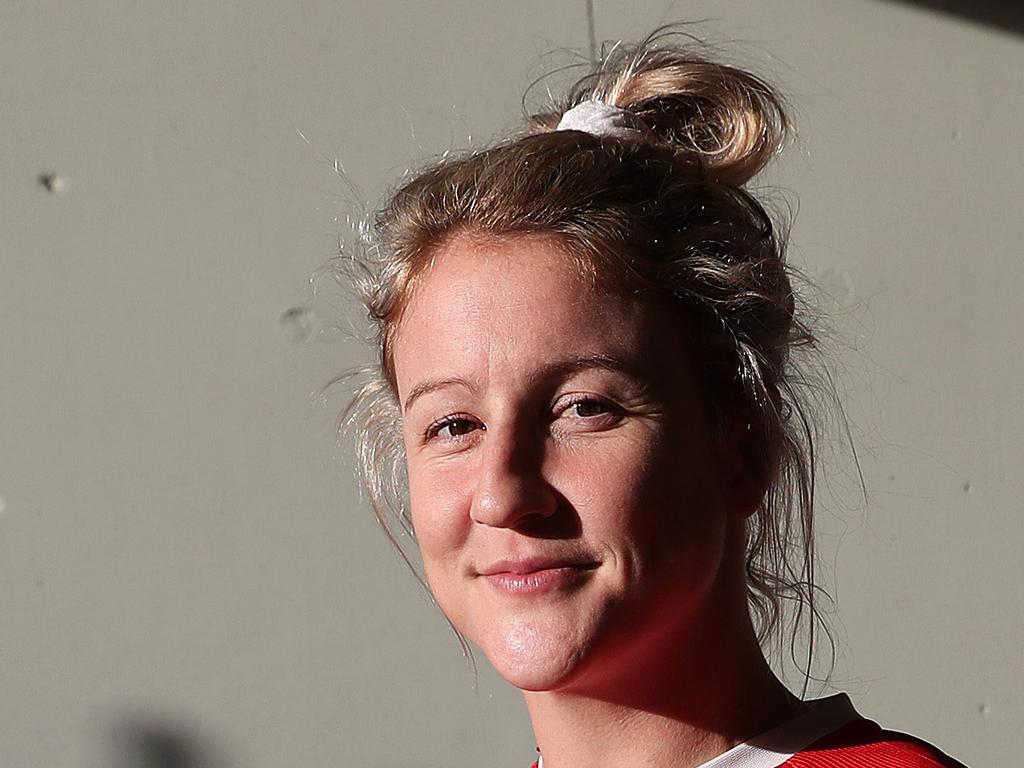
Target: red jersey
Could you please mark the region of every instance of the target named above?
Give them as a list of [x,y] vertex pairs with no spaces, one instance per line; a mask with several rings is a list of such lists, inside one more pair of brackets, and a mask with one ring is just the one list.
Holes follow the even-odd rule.
[[[874,722],[860,717],[844,693],[810,703],[806,710],[791,721],[735,747],[703,764],[698,768],[966,768],[961,764],[927,743],[905,734],[884,730]],[[534,763],[533,768],[543,768],[543,758]]]
[[962,764],[946,755],[933,746],[906,734],[884,730],[871,720],[857,719],[816,741],[780,765],[790,768],[908,768],[966,768]]

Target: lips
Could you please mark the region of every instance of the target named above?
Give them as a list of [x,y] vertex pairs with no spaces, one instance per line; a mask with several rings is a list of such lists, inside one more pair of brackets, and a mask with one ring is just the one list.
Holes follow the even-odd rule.
[[481,569],[478,574],[498,591],[510,594],[525,595],[538,594],[577,586],[588,578],[590,574],[599,564],[587,559],[574,557],[562,558],[539,557],[522,559],[507,559],[496,561]]

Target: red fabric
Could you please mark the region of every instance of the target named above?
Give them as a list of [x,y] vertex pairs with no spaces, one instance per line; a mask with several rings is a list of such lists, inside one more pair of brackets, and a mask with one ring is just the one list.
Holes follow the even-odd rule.
[[882,729],[873,721],[861,719],[853,721],[813,743],[782,765],[788,768],[966,768],[961,763],[951,758],[925,742],[908,735]]
[[[908,735],[882,729],[873,721],[861,719],[853,721],[815,742],[782,764],[782,768],[966,768],[963,764],[951,758],[925,742]],[[538,768],[536,761],[531,768]]]

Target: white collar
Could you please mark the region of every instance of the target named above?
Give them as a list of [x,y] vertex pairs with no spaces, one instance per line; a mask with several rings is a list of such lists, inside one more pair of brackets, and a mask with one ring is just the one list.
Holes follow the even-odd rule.
[[860,717],[845,693],[841,693],[808,703],[807,710],[785,723],[733,748],[705,763],[698,768],[777,768],[811,744],[848,723]]
[[[811,744],[848,723],[860,717],[845,692],[807,703],[805,711],[779,726],[736,746],[697,768],[777,768]],[[538,759],[538,768],[543,768],[543,756]]]

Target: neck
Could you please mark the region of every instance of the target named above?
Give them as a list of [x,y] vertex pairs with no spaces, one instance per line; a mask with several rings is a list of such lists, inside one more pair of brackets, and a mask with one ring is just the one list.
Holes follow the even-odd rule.
[[[690,629],[659,643],[650,643],[632,653],[618,655],[619,660],[632,656],[599,680],[589,680],[554,691],[524,693],[545,768],[605,768],[619,764],[637,768],[692,768],[792,717],[798,703],[770,669],[757,642],[744,601],[726,617],[713,608],[700,619],[685,622]],[[735,600],[711,600],[709,606],[736,604]]]

